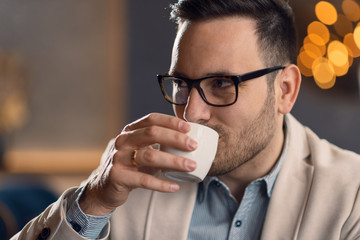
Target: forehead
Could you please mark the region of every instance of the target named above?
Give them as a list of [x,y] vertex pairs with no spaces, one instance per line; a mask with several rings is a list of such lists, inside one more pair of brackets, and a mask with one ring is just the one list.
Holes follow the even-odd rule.
[[196,22],[185,22],[180,25],[174,45],[172,57],[172,63],[171,70],[184,73],[193,77],[200,77],[209,74],[219,72],[227,72],[235,74],[240,74],[248,69],[252,70],[256,70],[259,64],[262,65],[258,52],[258,39],[256,33],[256,26],[255,21],[249,18],[241,17],[228,17]]

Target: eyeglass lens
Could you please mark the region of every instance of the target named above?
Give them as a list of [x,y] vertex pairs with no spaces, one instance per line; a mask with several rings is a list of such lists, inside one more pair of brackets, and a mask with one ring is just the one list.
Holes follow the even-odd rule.
[[[200,82],[200,88],[201,88],[204,100],[209,103],[215,105],[223,105],[232,104],[236,99],[236,87],[233,80],[227,77],[212,77],[204,79]],[[163,87],[167,100],[175,104],[186,104],[189,94],[190,89],[187,82],[185,80],[173,77],[164,77],[162,80]]]

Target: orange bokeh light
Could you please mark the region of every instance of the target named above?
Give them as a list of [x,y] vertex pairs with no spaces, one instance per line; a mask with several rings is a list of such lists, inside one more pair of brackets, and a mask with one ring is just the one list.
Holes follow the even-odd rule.
[[352,51],[349,51],[349,55],[353,57],[354,58],[356,58],[360,56],[360,48],[356,45],[353,33],[348,33],[350,34],[345,35],[344,40],[344,44]]
[[328,57],[331,63],[337,67],[342,67],[348,64],[348,52],[346,46],[342,43],[338,41],[333,41],[329,44],[328,49]]
[[300,51],[299,57],[301,61],[304,66],[310,69],[312,68],[312,65],[314,61],[317,57],[314,53],[306,51],[302,51],[301,53]]
[[318,46],[312,43],[307,43],[306,45],[305,43],[303,47],[304,51],[305,51],[312,54],[313,55],[315,55],[317,57],[322,57],[324,55],[321,50]]
[[315,81],[319,87],[323,89],[327,89],[333,87],[335,83],[336,79],[336,77],[334,69],[332,65],[327,58],[319,58],[314,61],[312,69]]
[[315,5],[315,13],[318,19],[322,22],[327,25],[331,25],[334,24],[337,20],[338,16],[336,8],[330,3],[326,1],[321,1]]
[[347,18],[351,21],[355,22],[359,20],[360,18],[360,8],[357,2],[356,2],[352,0],[344,0],[342,3],[342,9]]
[[[297,58],[297,63],[300,70],[303,75],[309,77],[313,76],[316,83],[320,88],[325,89],[333,87],[336,81],[336,77],[346,75],[357,57],[360,57],[360,21],[360,4],[355,0],[342,0],[342,13],[340,15],[334,5],[328,1],[319,1],[315,6],[315,13],[318,20],[310,23],[307,28],[307,34],[304,39],[302,47]],[[354,23],[358,22],[354,29]],[[333,28],[329,25],[334,25]]]
[[350,48],[346,45],[345,45],[348,51],[348,57],[349,69],[352,65],[354,60],[353,54]]
[[312,42],[310,38],[308,37],[310,36],[306,36],[304,39],[303,43],[304,47],[305,45],[311,43],[309,44],[314,44],[319,48],[321,52],[321,56],[324,56],[326,52],[326,45],[317,45],[316,43]]
[[335,30],[337,34],[343,37],[347,34],[352,32],[353,31],[353,27],[352,23],[345,15],[339,14],[337,22],[334,25]]
[[341,66],[339,66],[333,65],[334,71],[336,76],[343,76],[347,74],[350,66],[349,61],[347,61],[345,65]]
[[330,81],[326,83],[322,83],[318,81],[315,78],[315,83],[322,89],[329,89],[333,87],[334,87],[334,86],[336,82],[336,77],[332,77],[334,78]]
[[309,68],[305,67],[300,58],[300,56],[298,56],[297,59],[297,66],[299,67],[300,71],[303,75],[307,77],[311,77],[312,76],[312,72],[311,68]]
[[354,40],[356,44],[356,45],[360,50],[360,22],[355,29],[354,32],[353,36],[354,34]]
[[317,45],[321,46],[326,44],[329,41],[330,37],[330,33],[328,29],[323,23],[317,21],[313,21],[315,22],[310,23],[307,30],[308,32],[308,36],[311,41]]

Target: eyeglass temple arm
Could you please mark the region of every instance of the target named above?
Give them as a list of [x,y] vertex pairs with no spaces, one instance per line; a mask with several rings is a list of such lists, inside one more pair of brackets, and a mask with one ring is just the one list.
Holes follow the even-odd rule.
[[256,71],[243,75],[240,77],[240,81],[245,81],[251,79],[257,78],[270,73],[278,70],[283,69],[286,67],[284,66],[275,66],[277,67],[273,67],[260,70]]

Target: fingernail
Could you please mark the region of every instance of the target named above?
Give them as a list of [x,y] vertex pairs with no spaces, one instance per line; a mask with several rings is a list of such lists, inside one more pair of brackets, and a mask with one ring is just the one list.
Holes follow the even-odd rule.
[[191,139],[189,139],[188,143],[188,147],[189,145],[190,149],[195,150],[197,148],[198,144],[195,140]]
[[171,184],[170,186],[170,190],[171,192],[175,192],[179,190],[180,186],[179,188],[179,185],[175,184]]
[[193,161],[189,160],[187,160],[186,163],[186,168],[191,171],[195,170],[197,165],[197,163]]
[[186,132],[190,131],[190,127],[191,128],[189,124],[183,121],[181,121],[179,125],[179,129],[184,132]]

